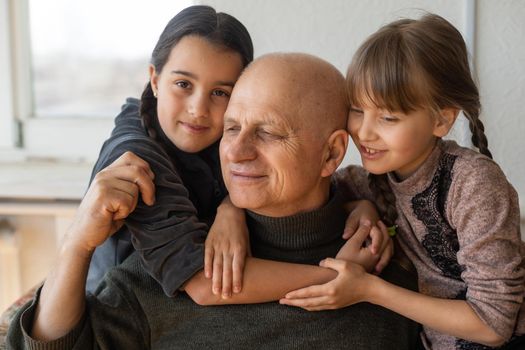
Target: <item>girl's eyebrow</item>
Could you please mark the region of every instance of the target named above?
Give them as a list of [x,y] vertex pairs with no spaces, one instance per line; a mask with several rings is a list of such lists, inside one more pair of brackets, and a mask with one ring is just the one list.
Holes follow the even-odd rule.
[[[182,70],[175,70],[171,71],[171,74],[177,74],[186,76],[196,80],[200,79],[199,78],[197,75],[191,72],[186,71]],[[235,82],[229,81],[216,81],[214,85],[229,86],[233,88],[235,84]]]

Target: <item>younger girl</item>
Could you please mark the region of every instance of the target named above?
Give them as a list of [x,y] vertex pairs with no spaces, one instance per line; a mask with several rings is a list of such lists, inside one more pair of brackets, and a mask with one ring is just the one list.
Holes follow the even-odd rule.
[[[449,22],[438,16],[429,14],[418,20],[399,20],[384,27],[374,34],[359,48],[349,68],[347,80],[352,107],[348,122],[348,129],[361,155],[364,168],[369,172],[370,188],[384,209],[383,221],[396,228],[399,243],[417,269],[420,293],[405,290],[364,272],[360,267],[340,260],[326,259],[321,265],[339,271],[338,277],[326,285],[310,287],[290,293],[280,302],[312,310],[340,307],[364,301],[383,306],[421,323],[423,327],[422,341],[426,349],[481,349],[506,344],[505,348],[523,349],[525,326],[523,300],[525,271],[523,267],[524,247],[520,237],[518,197],[489,152],[483,125],[479,119],[480,107],[478,90],[471,77],[466,47],[461,35]],[[460,111],[469,119],[473,142],[479,153],[442,139],[449,131]],[[359,189],[355,169],[347,168],[339,179]]]

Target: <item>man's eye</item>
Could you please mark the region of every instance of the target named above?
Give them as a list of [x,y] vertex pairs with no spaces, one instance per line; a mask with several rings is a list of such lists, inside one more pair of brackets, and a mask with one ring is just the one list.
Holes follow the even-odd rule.
[[231,132],[236,132],[240,130],[240,127],[236,126],[227,126],[229,127],[225,127],[224,132],[233,133]]
[[256,133],[258,134],[260,138],[270,140],[278,140],[283,139],[283,137],[269,131],[264,130],[260,130]]

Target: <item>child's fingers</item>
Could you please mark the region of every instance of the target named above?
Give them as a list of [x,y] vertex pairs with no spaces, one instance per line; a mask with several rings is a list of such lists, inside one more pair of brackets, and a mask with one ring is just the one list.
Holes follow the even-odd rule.
[[212,293],[216,295],[220,293],[222,289],[223,264],[223,261],[222,256],[219,256],[215,255],[213,261],[212,283]]
[[279,303],[283,305],[287,305],[292,306],[299,307],[310,311],[327,309],[330,308],[334,308],[331,305],[331,299],[326,296],[315,297],[298,299],[292,299],[286,298],[280,299]]
[[371,225],[370,221],[366,220],[359,225],[359,226],[357,230],[354,234],[349,240],[354,241],[356,246],[360,246],[364,245],[365,242],[369,235],[370,235]]
[[346,221],[344,231],[342,238],[344,239],[348,239],[354,234],[357,229],[359,225],[359,219],[360,218],[355,215],[349,215]]
[[232,289],[232,257],[229,253],[224,253],[222,257],[223,259],[223,263],[222,290],[222,296],[223,298],[227,298],[231,297]]
[[319,285],[315,285],[295,290],[290,292],[285,295],[285,299],[298,299],[311,298],[323,296],[327,294],[326,289],[329,282],[327,284]]
[[392,240],[389,240],[388,246],[386,247],[381,255],[380,259],[376,265],[375,268],[375,272],[378,274],[382,272],[382,271],[388,264],[393,255],[394,251],[394,246]]
[[370,232],[370,236],[371,240],[370,249],[373,254],[377,254],[382,251],[382,248],[385,241],[385,238],[382,233],[380,229],[376,226],[375,226],[371,228]]
[[214,250],[213,245],[212,245],[207,242],[205,244],[204,265],[204,271],[205,277],[209,279],[210,278],[212,277],[213,270],[213,266]]
[[237,293],[241,292],[242,288],[242,282],[245,263],[245,257],[241,254],[235,254],[233,258],[232,268],[233,270],[233,293]]

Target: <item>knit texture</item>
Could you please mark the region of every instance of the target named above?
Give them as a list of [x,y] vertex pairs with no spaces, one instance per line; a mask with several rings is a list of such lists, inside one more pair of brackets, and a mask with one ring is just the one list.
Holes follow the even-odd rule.
[[[24,314],[18,314],[8,338],[12,348],[45,349],[66,349],[72,343],[76,344],[73,349],[259,349],[413,349],[417,344],[418,324],[378,306],[364,303],[334,311],[308,312],[301,309],[281,305],[276,303],[198,307],[184,292],[167,299],[160,287],[144,270],[137,255],[133,254],[121,265],[108,273],[94,295],[88,297],[87,317],[69,334],[61,340],[39,345],[27,335],[35,309],[35,304],[26,305]],[[343,231],[333,232],[343,226],[347,214],[334,215],[330,209],[340,199],[334,198],[321,210],[286,218],[269,218],[250,213],[248,222],[257,236],[272,232],[271,238],[265,240],[266,250],[256,257],[272,257],[279,260],[295,260],[295,251],[303,250],[300,260],[316,262],[325,250],[324,245],[329,246],[333,257],[342,243],[339,237]],[[382,276],[407,288],[415,288],[415,282],[411,275],[395,264],[391,264]],[[324,243],[322,249],[312,243],[318,239]]]
[[[525,333],[525,326],[523,298],[525,289],[524,278],[525,274],[524,263],[525,249],[520,235],[519,210],[517,193],[494,161],[476,152],[459,146],[454,141],[439,141],[432,153],[416,172],[403,181],[398,181],[394,174],[389,174],[389,183],[396,197],[398,237],[401,246],[417,269],[419,289],[421,293],[441,298],[466,300],[480,318],[497,333],[506,339]],[[425,326],[423,339],[427,349],[489,349],[484,346],[442,334]],[[339,184],[347,187],[344,192],[353,194],[367,191],[366,171],[352,167],[341,171],[338,175]]]

